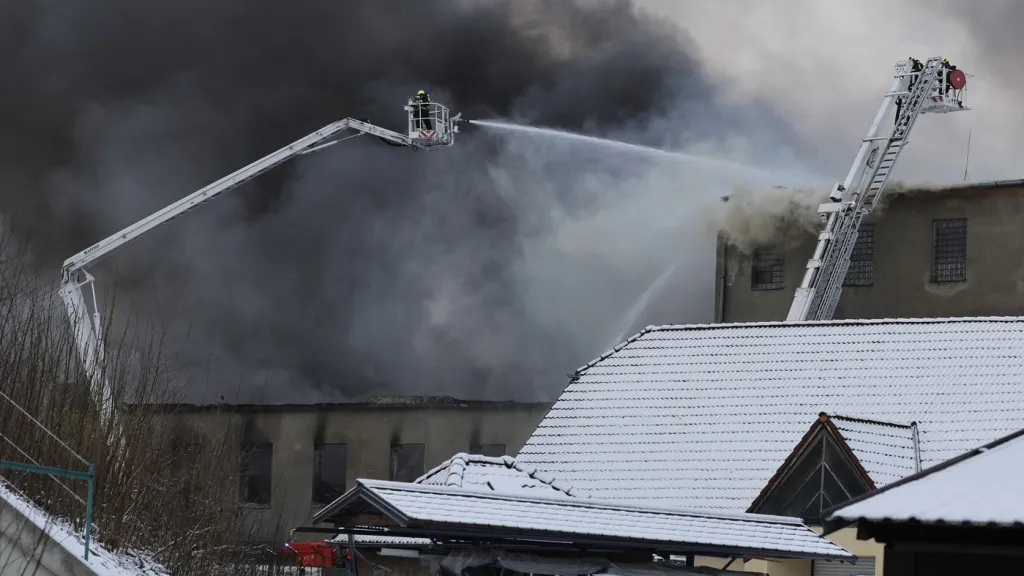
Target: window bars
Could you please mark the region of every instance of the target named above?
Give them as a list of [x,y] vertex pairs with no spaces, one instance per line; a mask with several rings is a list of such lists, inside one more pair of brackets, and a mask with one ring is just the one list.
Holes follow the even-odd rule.
[[759,248],[754,251],[752,259],[751,280],[751,290],[775,290],[784,288],[784,260],[782,256],[775,254],[774,250],[766,248]]
[[967,219],[945,219],[933,221],[933,248],[931,274],[931,283],[945,283],[964,282],[967,278]]

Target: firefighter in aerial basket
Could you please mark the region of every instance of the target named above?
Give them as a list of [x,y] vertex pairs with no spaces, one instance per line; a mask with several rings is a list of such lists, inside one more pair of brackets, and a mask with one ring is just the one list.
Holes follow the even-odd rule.
[[[923,71],[924,67],[923,63],[919,60],[912,56],[906,60],[911,64],[910,72],[919,74]],[[905,101],[905,97],[898,97],[896,101],[896,114],[895,123],[898,127],[903,105]],[[909,80],[907,89],[908,93],[913,91],[914,86],[919,77],[917,76],[911,76]]]
[[430,98],[428,93],[423,90],[419,90],[415,98],[416,105],[415,108],[415,115],[417,130],[421,131],[426,130],[434,130],[433,123],[430,113]]
[[[941,68],[945,70],[946,81],[943,90],[943,94],[946,95],[954,88],[952,78],[952,72],[958,69],[956,66],[951,64],[948,59],[944,57],[941,62]],[[941,71],[940,76],[941,78]]]

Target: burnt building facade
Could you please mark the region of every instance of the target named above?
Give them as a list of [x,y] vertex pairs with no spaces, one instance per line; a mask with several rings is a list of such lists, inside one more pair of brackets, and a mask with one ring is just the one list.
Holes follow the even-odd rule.
[[551,404],[491,401],[463,401],[446,397],[398,397],[372,399],[366,402],[307,405],[241,405],[219,406],[174,405],[159,406],[159,413],[172,421],[180,437],[198,433],[237,449],[238,461],[224,464],[238,467],[238,501],[242,513],[239,527],[245,540],[282,543],[291,529],[308,524],[316,511],[345,493],[360,478],[411,482],[459,451],[498,456],[517,453],[548,410]]
[[[1024,252],[1024,180],[982,183],[940,190],[921,190],[895,194],[881,211],[865,219],[852,258],[835,318],[842,319],[989,316],[1024,315],[1024,261],[1015,256]],[[785,321],[793,296],[816,244],[817,230],[788,230],[787,240],[741,250],[721,236],[718,243],[714,317],[716,322]]]

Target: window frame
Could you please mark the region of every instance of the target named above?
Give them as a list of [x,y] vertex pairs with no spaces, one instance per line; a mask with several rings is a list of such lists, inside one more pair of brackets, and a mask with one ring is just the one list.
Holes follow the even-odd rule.
[[[348,463],[349,457],[348,444],[337,442],[322,442],[314,444],[313,454],[312,483],[312,491],[311,498],[312,506],[317,507],[326,506],[344,494],[347,489]],[[325,451],[334,448],[343,450],[344,456],[342,460],[342,475],[340,488],[322,477],[322,461],[325,455]]]
[[[476,443],[470,447],[471,453],[490,457],[495,457],[499,458],[506,455],[507,445],[503,443]],[[499,454],[495,455],[493,448],[500,447]],[[493,452],[490,454],[486,453],[488,452]]]
[[[426,463],[425,444],[421,443],[392,443],[390,447],[389,480],[397,482],[412,482],[424,474],[426,470]],[[400,467],[398,462],[402,450],[406,448],[418,448],[419,451],[420,469],[414,476],[404,479],[399,478]]]
[[[248,442],[242,445],[239,480],[240,484],[239,501],[244,505],[256,507],[270,507],[273,499],[273,465],[274,461],[273,442]],[[266,449],[266,486],[262,487],[265,491],[265,498],[251,498],[251,479],[258,476],[253,473],[253,456],[262,449]]]
[[[785,288],[785,258],[772,247],[758,247],[752,252],[750,264],[751,290],[757,291],[780,290]],[[763,274],[769,274],[771,279],[767,282],[759,282],[759,276]],[[766,259],[770,259],[770,264],[765,264]]]
[[874,285],[875,267],[875,252],[876,228],[875,223],[865,222],[860,225],[857,238],[850,256],[850,263],[843,283],[843,287],[861,287]]
[[966,282],[968,271],[968,244],[969,234],[967,218],[946,218],[932,220],[932,250],[930,270],[930,283],[937,284],[949,284]]

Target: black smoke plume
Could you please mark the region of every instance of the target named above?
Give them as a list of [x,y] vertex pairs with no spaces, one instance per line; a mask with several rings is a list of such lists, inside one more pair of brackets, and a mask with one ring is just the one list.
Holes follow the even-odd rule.
[[[184,195],[331,121],[350,116],[401,130],[405,97],[422,87],[469,118],[503,117],[596,134],[629,134],[658,144],[706,136],[723,127],[725,115],[715,101],[716,89],[692,54],[684,32],[644,15],[628,1],[303,0],[296,2],[260,0],[98,0],[87,2],[5,2],[0,9],[0,208],[19,235],[31,242],[40,271],[56,271],[62,259]],[[210,380],[201,390],[206,401],[238,385],[240,401],[311,402],[373,392],[531,398],[559,391],[566,373],[603,350],[610,333],[595,337],[574,310],[537,313],[531,302],[548,298],[524,282],[523,246],[556,232],[549,211],[572,215],[592,213],[600,202],[565,183],[591,171],[610,178],[627,178],[639,168],[559,148],[561,165],[538,173],[530,158],[555,152],[536,149],[514,154],[500,137],[469,129],[454,148],[430,154],[388,147],[363,137],[291,163],[134,243],[93,270],[105,289],[117,284],[118,301],[144,316],[178,326],[180,362]],[[576,283],[578,297],[623,306],[609,291],[638,286],[620,279],[616,285],[597,261],[552,258],[543,271]],[[678,130],[652,128],[667,117]]]

